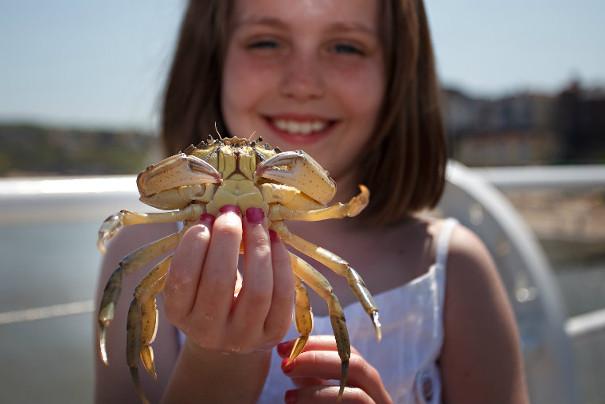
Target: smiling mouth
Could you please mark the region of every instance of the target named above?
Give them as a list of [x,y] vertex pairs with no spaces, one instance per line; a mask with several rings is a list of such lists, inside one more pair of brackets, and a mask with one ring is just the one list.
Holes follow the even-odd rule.
[[331,120],[315,118],[310,118],[306,119],[302,118],[293,119],[291,118],[265,117],[265,119],[269,125],[280,132],[291,135],[302,136],[310,136],[324,133],[334,126],[338,122],[335,120]]

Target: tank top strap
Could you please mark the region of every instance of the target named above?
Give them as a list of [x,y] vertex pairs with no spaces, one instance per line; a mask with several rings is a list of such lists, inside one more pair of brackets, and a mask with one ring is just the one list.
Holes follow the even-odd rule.
[[436,260],[435,264],[437,272],[437,277],[439,293],[439,299],[440,307],[443,308],[445,295],[446,271],[450,239],[454,229],[459,222],[453,218],[449,218],[444,221],[437,240],[436,251]]
[[455,227],[458,223],[457,219],[451,218],[447,218],[444,222],[441,230],[437,240],[436,253],[436,264],[441,267],[446,268],[447,264],[447,259],[451,235]]

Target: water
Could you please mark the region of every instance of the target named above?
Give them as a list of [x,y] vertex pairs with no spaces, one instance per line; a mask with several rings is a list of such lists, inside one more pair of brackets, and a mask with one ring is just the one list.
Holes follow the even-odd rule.
[[72,223],[13,224],[0,226],[0,256],[2,260],[0,271],[0,312],[52,305],[92,299],[100,261],[100,256],[96,249],[96,235],[99,223],[76,222]]
[[[2,259],[0,269],[0,312],[28,309],[93,299],[100,258],[95,246],[98,223],[76,222],[72,223],[14,224],[0,226],[0,255]],[[65,317],[0,325],[0,403],[93,403],[93,322],[91,312]]]

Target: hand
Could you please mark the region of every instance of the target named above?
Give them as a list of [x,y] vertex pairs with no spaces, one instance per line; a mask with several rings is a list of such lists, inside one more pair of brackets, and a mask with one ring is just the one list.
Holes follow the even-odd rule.
[[[264,350],[268,351],[280,341],[287,331],[290,323],[294,296],[293,277],[289,263],[288,252],[276,235],[270,236],[262,210],[257,208],[248,209],[242,223],[238,208],[233,206],[225,206],[214,222],[211,215],[203,215],[199,224],[192,227],[185,233],[175,253],[164,291],[167,319],[186,334],[188,346],[192,344],[204,350],[227,352],[244,354]],[[243,237],[245,253],[243,260],[243,283],[237,278],[240,243]]]
[[[282,363],[282,370],[299,388],[286,391],[285,400],[287,404],[318,403],[336,403],[339,389],[338,385],[328,384],[329,380],[339,381],[341,374],[341,361],[337,351],[334,336],[311,336],[308,341],[303,352],[295,359],[288,364],[285,359]],[[349,365],[348,385],[345,387],[342,399],[343,403],[393,403],[382,382],[380,375],[377,370],[364,359],[355,348],[351,346],[351,355]],[[294,341],[287,341],[278,345],[277,350],[280,356],[286,359],[290,353]]]

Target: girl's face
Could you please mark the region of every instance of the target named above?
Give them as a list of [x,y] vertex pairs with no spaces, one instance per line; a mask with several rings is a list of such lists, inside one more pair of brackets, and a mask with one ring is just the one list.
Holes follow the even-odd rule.
[[377,24],[378,2],[374,0],[236,0],[232,23],[232,34],[229,40],[225,63],[222,93],[222,110],[227,126],[232,134],[245,138],[254,132],[268,142],[284,150],[303,149],[313,156],[336,178],[357,174],[352,172],[374,129],[383,98],[385,83],[382,45],[379,41]]

